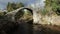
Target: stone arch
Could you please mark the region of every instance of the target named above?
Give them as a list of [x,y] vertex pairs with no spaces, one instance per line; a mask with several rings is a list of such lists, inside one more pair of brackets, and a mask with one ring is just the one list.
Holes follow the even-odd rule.
[[[18,13],[21,15],[23,15],[23,12],[20,10],[26,9],[30,11],[33,16],[33,10],[29,8],[22,7],[22,8],[17,9],[13,11],[9,12],[6,14],[5,15],[7,19],[8,20],[15,21],[17,19],[15,18],[19,18],[14,16],[19,16]],[[19,19],[21,17],[20,15]]]
[[[12,20],[14,20],[13,23],[17,23],[18,28],[16,26],[13,26],[13,24],[12,25],[11,27],[13,26],[13,27],[16,27],[17,28],[16,31],[13,30],[14,31],[13,33],[15,34],[19,34],[20,33],[20,34],[33,34],[33,27],[32,26],[33,26],[33,19],[27,22],[24,22],[25,21],[21,22],[20,23],[15,21],[15,19],[12,19],[12,18],[18,18],[14,16],[17,15],[19,12],[21,12],[21,10],[26,9],[28,10],[31,11],[32,14],[33,16],[33,11],[30,9],[29,8],[19,8],[19,9],[15,10],[14,11],[10,12],[5,15],[6,17],[8,17],[7,20],[9,20],[9,23],[12,22]],[[10,21],[9,19],[11,19]],[[22,14],[22,15],[24,15]],[[9,17],[8,16],[9,16]],[[7,22],[8,23],[8,22]],[[16,25],[16,24],[15,24]],[[8,25],[7,25],[8,26]],[[11,33],[11,32],[10,32]]]
[[[15,18],[15,20],[20,18],[21,17],[23,16],[22,15],[24,14],[25,13],[21,11],[25,9],[26,9],[30,11],[33,16],[33,10],[29,8],[20,8],[22,9],[18,10],[14,16]],[[19,16],[20,17],[16,17],[18,16]],[[18,15],[21,15],[21,16],[20,16]]]

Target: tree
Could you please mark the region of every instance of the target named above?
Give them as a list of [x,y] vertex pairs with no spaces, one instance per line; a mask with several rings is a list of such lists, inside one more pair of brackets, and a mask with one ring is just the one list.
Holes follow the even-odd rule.
[[[60,0],[46,0],[45,3],[46,3],[45,7],[48,8],[47,11],[48,9],[53,11],[57,14],[60,15]],[[50,8],[52,9],[49,9]]]
[[5,12],[0,12],[0,19],[3,19],[5,14],[3,13]]
[[9,12],[17,9],[21,7],[24,7],[24,4],[22,3],[13,3],[15,2],[12,3],[8,2],[7,7],[7,11]]
[[16,6],[16,8],[24,7],[24,4],[22,3],[17,3]]

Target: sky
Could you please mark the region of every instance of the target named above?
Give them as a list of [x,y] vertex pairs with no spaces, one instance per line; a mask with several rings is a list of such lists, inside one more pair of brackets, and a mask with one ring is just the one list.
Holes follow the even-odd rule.
[[41,2],[45,0],[0,0],[0,9],[3,9],[1,10],[5,9],[8,2],[20,2],[24,3],[25,6],[30,4],[38,2],[39,3],[43,3]]

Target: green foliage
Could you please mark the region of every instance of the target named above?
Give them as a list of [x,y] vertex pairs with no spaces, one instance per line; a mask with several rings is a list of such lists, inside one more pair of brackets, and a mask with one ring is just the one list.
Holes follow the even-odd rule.
[[0,12],[0,18],[1,20],[4,16],[5,15],[4,12]]
[[22,3],[16,3],[16,8],[24,7],[24,4]]
[[3,16],[4,15],[1,11],[0,14],[0,16]]
[[46,9],[48,6],[49,8],[52,7],[51,10],[55,12],[56,12],[56,14],[60,15],[60,0],[46,0],[45,4],[46,2],[46,7],[45,5]]
[[41,11],[41,15],[45,16],[48,12],[45,8]]
[[12,3],[8,2],[7,7],[7,11],[9,12],[17,9],[21,7],[24,7],[24,4],[22,3],[13,3],[15,2]]

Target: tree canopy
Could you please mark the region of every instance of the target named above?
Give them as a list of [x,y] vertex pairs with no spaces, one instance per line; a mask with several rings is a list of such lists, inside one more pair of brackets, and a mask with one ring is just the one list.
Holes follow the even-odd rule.
[[15,2],[12,3],[8,2],[7,7],[7,11],[9,12],[17,9],[21,7],[24,7],[24,4],[20,2],[21,3],[13,3]]
[[[48,9],[53,11],[57,13],[56,14],[60,15],[60,0],[46,0],[45,3],[46,3],[45,7],[48,8]],[[49,9],[50,8],[52,9]]]

